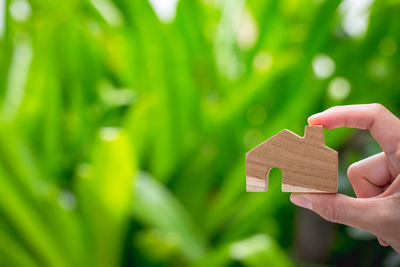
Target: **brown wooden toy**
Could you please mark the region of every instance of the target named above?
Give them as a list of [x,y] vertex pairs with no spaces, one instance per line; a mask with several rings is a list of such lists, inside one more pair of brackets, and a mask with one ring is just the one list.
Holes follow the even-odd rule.
[[305,136],[301,137],[286,129],[273,136],[250,151],[246,155],[246,188],[247,192],[265,192],[268,188],[268,181],[269,171],[273,168],[279,168],[282,172],[282,192],[289,192],[337,193],[337,183],[338,153],[334,150],[326,146],[324,142],[324,130],[322,126],[305,126]]

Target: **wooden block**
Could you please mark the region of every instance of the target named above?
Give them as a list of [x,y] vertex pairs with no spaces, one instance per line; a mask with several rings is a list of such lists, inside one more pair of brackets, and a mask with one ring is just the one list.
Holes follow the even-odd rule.
[[273,136],[250,151],[246,155],[246,188],[247,192],[265,192],[268,188],[268,181],[269,171],[273,168],[279,168],[282,172],[282,192],[289,192],[337,193],[338,152],[326,146],[324,142],[324,130],[322,126],[305,126],[305,136],[301,137],[286,129]]

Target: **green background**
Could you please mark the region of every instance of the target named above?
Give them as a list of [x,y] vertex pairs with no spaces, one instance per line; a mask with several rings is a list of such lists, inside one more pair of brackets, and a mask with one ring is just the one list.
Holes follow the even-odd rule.
[[[0,0],[0,266],[340,266],[397,266],[400,257],[390,249],[381,247],[373,236],[351,228],[326,222],[316,215],[293,206],[289,200],[289,194],[280,192],[280,170],[272,170],[268,193],[245,193],[245,152],[285,127],[302,136],[307,117],[335,105],[379,102],[398,115],[400,111],[400,2],[395,0],[379,1],[346,1],[208,0],[180,0],[175,7],[172,1],[120,0],[63,1],[37,0]],[[325,130],[327,145],[339,151],[339,192],[354,195],[346,177],[346,169],[353,162],[380,151],[367,132],[348,129]]]

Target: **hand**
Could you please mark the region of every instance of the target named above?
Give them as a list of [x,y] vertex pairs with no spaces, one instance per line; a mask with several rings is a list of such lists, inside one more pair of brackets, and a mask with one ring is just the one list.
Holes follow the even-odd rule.
[[327,220],[347,225],[361,229],[377,236],[381,245],[390,246],[400,253],[400,127],[400,120],[380,104],[369,104],[365,105],[337,106],[312,116],[308,119],[309,125],[321,125],[328,129],[343,127],[347,127],[363,129],[368,129],[384,152],[375,155],[353,164],[349,168],[347,174],[357,196],[354,198],[339,194],[315,194],[293,193],[289,199],[296,205],[310,209]]

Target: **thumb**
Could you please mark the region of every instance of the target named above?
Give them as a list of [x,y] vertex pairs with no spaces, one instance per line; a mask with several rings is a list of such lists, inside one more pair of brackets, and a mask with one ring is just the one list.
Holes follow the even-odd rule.
[[373,234],[375,234],[377,225],[380,223],[376,221],[380,218],[379,214],[380,212],[381,200],[377,198],[354,198],[339,194],[305,194],[293,193],[290,197],[291,202],[294,204],[311,210],[318,214],[325,219],[332,222],[344,224],[364,230]]

